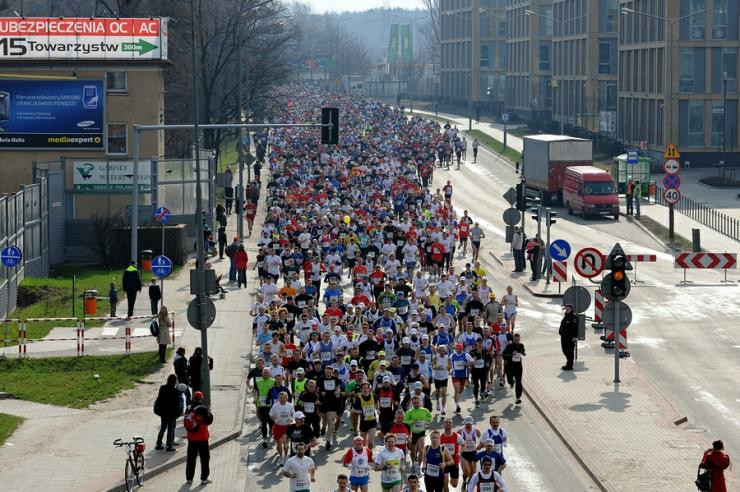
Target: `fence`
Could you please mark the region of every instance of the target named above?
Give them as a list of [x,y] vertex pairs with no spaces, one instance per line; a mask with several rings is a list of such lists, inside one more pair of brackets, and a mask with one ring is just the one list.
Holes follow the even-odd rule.
[[[740,240],[740,219],[734,218],[715,209],[685,196],[682,196],[678,203],[674,204],[674,210],[679,212],[704,225],[734,240]],[[664,188],[658,185],[656,191],[656,203],[663,205],[668,206],[663,197]]]

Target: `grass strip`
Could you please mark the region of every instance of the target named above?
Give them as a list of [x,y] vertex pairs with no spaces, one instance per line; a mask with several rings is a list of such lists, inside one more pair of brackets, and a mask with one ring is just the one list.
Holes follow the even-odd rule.
[[3,413],[0,413],[0,446],[2,446],[10,435],[19,427],[24,420],[22,417],[20,417]]
[[473,130],[464,132],[471,136],[478,139],[480,143],[493,152],[506,159],[513,162],[522,160],[522,154],[514,149],[508,146],[504,149],[503,143],[495,139],[486,133],[479,130]]
[[634,217],[635,220],[637,220],[648,230],[665,243],[681,251],[693,251],[693,242],[682,236],[674,233],[674,241],[671,243],[669,239],[669,229],[658,222],[646,216],[642,215],[640,218]]

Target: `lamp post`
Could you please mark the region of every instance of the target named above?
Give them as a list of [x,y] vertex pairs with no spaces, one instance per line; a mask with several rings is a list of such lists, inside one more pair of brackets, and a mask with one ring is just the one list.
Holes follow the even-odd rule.
[[[723,185],[724,183],[725,175],[725,171],[727,164],[727,131],[728,127],[727,112],[727,86],[728,82],[727,77],[727,72],[723,72]],[[732,174],[730,175],[734,178]]]

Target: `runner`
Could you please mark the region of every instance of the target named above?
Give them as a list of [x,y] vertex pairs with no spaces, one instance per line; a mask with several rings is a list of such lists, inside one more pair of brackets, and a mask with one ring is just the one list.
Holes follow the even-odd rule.
[[295,411],[292,403],[288,402],[288,394],[285,392],[280,392],[278,401],[274,403],[270,410],[269,415],[273,423],[273,436],[275,440],[277,449],[278,459],[279,466],[283,466],[287,458],[289,445],[288,444],[288,436],[286,432],[289,425],[293,422]]
[[306,447],[304,443],[299,443],[296,447],[296,455],[287,460],[283,468],[283,476],[290,479],[290,492],[310,492],[310,483],[316,482],[315,475],[315,465],[313,461],[310,457],[305,456]]
[[481,435],[480,431],[473,426],[474,420],[472,416],[467,416],[464,420],[464,426],[457,432],[463,441],[462,450],[460,454],[460,462],[463,473],[463,488],[465,488],[467,482],[475,472],[476,466],[476,448]]
[[371,388],[369,382],[363,382],[361,386],[361,394],[355,398],[352,408],[360,412],[360,434],[370,450],[373,448],[377,423],[376,412],[376,402],[375,397],[371,392]]
[[473,163],[477,163],[477,159],[479,146],[479,142],[477,138],[474,138],[474,139],[471,145],[473,152]]
[[478,222],[475,222],[473,226],[470,231],[470,235],[472,254],[472,261],[477,262],[479,258],[481,239],[486,237]]
[[458,486],[460,470],[459,464],[460,462],[460,450],[464,443],[460,435],[453,431],[453,423],[451,418],[444,418],[444,429],[440,437],[441,444],[445,447],[452,458],[453,464],[446,466],[444,472],[444,491],[448,492],[450,484],[454,489]]
[[421,463],[423,457],[425,433],[433,419],[431,412],[421,406],[421,400],[417,395],[411,398],[412,408],[404,415],[404,421],[411,429],[412,434],[409,447],[411,458],[411,468],[419,473],[419,463]]
[[513,289],[510,284],[506,289],[507,293],[502,298],[502,303],[504,307],[504,317],[512,334],[514,333],[518,304],[518,297],[513,293]]
[[373,461],[372,451],[368,448],[364,446],[364,440],[361,436],[356,436],[353,441],[353,445],[345,454],[342,459],[342,464],[350,469],[349,481],[353,491],[368,492],[369,477],[370,465]]
[[457,342],[453,353],[450,357],[452,368],[452,377],[454,392],[454,399],[456,407],[455,413],[461,413],[460,403],[460,399],[468,380],[469,367],[473,365],[474,361],[472,357],[463,351],[464,347],[462,343]]
[[513,335],[513,341],[507,346],[502,355],[505,361],[506,374],[510,387],[515,387],[516,403],[517,405],[521,404],[521,397],[523,393],[523,387],[522,380],[523,372],[522,359],[526,354],[524,346],[520,340],[520,334],[517,333]]
[[395,438],[391,433],[385,436],[385,445],[375,457],[374,466],[375,471],[381,471],[381,487],[383,491],[397,492],[401,491],[402,482],[401,465],[404,460],[404,453],[399,449],[395,447]]
[[[435,336],[435,344],[437,347],[437,354],[432,359],[432,371],[435,390],[436,410],[441,411],[441,415],[445,416],[445,409],[447,401],[447,389],[449,373],[452,366],[450,358],[447,354],[446,345],[442,344],[440,339]],[[440,327],[444,330],[444,325]]]
[[492,468],[492,460],[487,457],[482,459],[482,470],[474,474],[469,483],[467,488],[467,492],[508,492],[508,487],[504,479],[496,472]]
[[504,429],[500,427],[500,416],[494,415],[489,418],[490,428],[484,431],[482,438],[482,441],[487,441],[491,438],[494,442],[494,450],[501,454],[503,457],[503,448],[508,445],[508,441],[507,434]]
[[422,462],[422,468],[424,471],[424,481],[427,492],[443,492],[444,488],[444,480],[440,480],[443,476],[447,466],[455,465],[453,459],[446,447],[440,445],[440,434],[437,430],[430,433],[430,445],[426,447]]

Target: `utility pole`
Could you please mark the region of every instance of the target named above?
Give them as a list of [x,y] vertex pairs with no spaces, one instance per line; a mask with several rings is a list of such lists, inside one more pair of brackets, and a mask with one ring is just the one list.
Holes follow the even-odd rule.
[[211,400],[208,348],[208,340],[203,301],[206,296],[205,259],[203,230],[202,223],[203,218],[200,161],[199,108],[197,67],[196,62],[196,20],[194,4],[194,0],[190,0],[191,16],[192,50],[191,50],[193,97],[193,135],[195,150],[196,196],[196,216],[195,220],[196,232],[196,245],[197,263],[196,268],[197,288],[196,293],[197,317],[201,326],[201,341],[202,357],[201,372],[202,386],[206,404],[210,404]]
[[[243,179],[244,165],[242,155],[243,135],[244,131],[240,127],[238,136],[237,149],[238,171],[238,189],[236,195],[237,207],[237,233],[240,242],[243,241],[243,220],[244,198],[244,186]],[[240,13],[238,0],[235,0],[235,32],[235,36],[237,44],[237,52],[238,58],[237,62],[238,82],[238,123],[244,123],[243,104],[242,59],[242,51],[241,24],[238,20]]]

